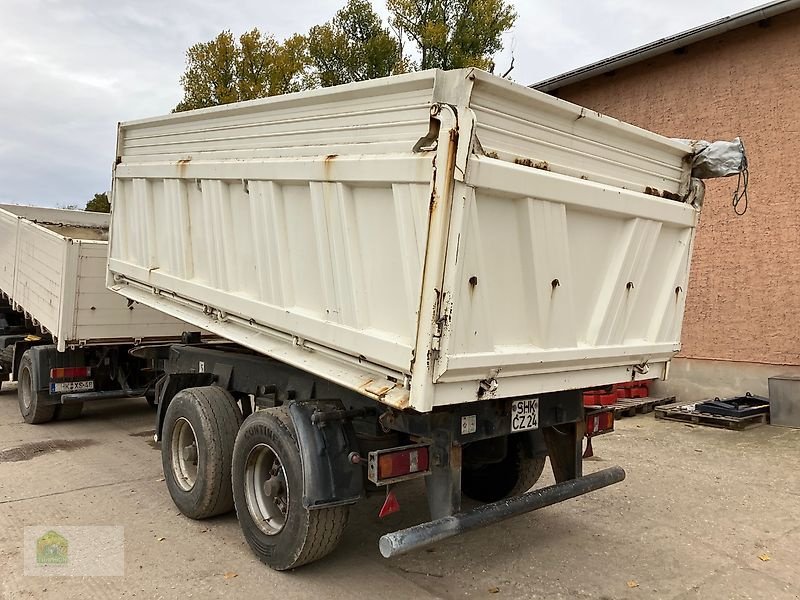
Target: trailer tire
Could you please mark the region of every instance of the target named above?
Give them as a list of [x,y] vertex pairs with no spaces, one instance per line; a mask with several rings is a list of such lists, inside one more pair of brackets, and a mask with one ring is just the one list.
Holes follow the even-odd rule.
[[168,490],[175,504],[184,515],[193,519],[202,519],[226,513],[233,509],[233,498],[231,486],[231,465],[234,442],[242,420],[241,412],[229,392],[219,387],[207,386],[185,389],[177,393],[169,404],[164,420],[162,446],[162,466]]
[[56,405],[55,414],[55,420],[63,421],[76,419],[81,415],[83,407],[83,402],[75,403]]
[[0,350],[0,365],[2,365],[8,369],[9,373],[13,364],[14,353],[15,347],[13,343],[1,349]]
[[291,569],[323,558],[338,545],[348,520],[350,506],[340,506],[310,510],[303,505],[303,474],[300,450],[294,426],[287,407],[283,406],[254,412],[245,420],[236,439],[233,462],[233,489],[237,516],[246,541],[260,560],[273,569],[280,571]]
[[50,403],[49,393],[39,390],[38,371],[34,362],[32,353],[29,349],[23,355],[20,361],[18,380],[18,401],[21,414],[25,422],[31,424],[39,424],[47,422],[53,419],[56,406]]
[[494,502],[502,499],[520,495],[528,491],[537,483],[544,469],[546,456],[528,456],[526,450],[517,436],[510,436],[508,442],[509,446],[504,459],[497,463],[488,464],[471,467],[466,463],[462,468],[462,492],[466,497],[482,502]]

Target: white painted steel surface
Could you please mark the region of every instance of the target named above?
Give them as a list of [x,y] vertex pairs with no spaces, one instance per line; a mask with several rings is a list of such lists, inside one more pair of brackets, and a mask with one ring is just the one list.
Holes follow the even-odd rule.
[[687,196],[689,147],[479,71],[424,72],[121,124],[114,182],[108,285],[116,292],[394,406],[425,411],[440,405],[600,385],[635,378],[662,376],[679,343],[692,239],[698,212],[691,204],[652,195]]
[[129,343],[139,340],[174,340],[191,327],[163,313],[141,305],[128,306],[127,300],[108,291],[105,284],[108,243],[109,216],[104,214],[26,206],[0,205],[0,292],[9,298],[14,307],[26,313],[42,329],[52,334],[60,351],[71,345],[89,345],[107,343]]

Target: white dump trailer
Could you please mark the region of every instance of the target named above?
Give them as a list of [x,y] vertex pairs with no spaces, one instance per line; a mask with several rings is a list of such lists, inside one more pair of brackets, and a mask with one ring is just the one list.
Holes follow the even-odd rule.
[[[113,291],[231,341],[227,346],[175,345],[160,357],[167,376],[160,387],[159,435],[163,435],[165,472],[172,497],[187,515],[208,516],[212,488],[219,510],[232,508],[228,481],[207,483],[196,463],[224,459],[181,452],[206,435],[225,438],[225,452],[233,452],[232,491],[242,528],[255,553],[274,568],[290,568],[325,555],[338,539],[347,506],[363,496],[362,465],[368,488],[424,475],[434,521],[381,539],[381,551],[388,556],[458,532],[618,481],[624,475],[618,468],[581,478],[582,389],[666,375],[669,361],[679,349],[693,237],[702,198],[702,185],[691,179],[691,147],[471,68],[448,72],[434,70],[120,124],[114,180],[108,285]],[[226,398],[242,405],[225,418],[225,432],[204,428],[202,416]],[[559,483],[545,493],[525,494],[540,474],[548,454]],[[473,513],[460,513],[461,493],[489,502],[519,496]],[[322,522],[331,534],[323,542],[313,536]]]
[[[18,392],[23,416],[31,422],[42,422],[54,417],[78,416],[84,400],[123,394],[123,389],[115,379],[114,367],[131,366],[124,350],[133,345],[180,339],[182,332],[191,327],[163,313],[129,301],[106,290],[105,281],[108,246],[109,215],[80,211],[13,205],[0,205],[0,379],[17,379],[22,370]],[[133,384],[139,374],[131,372],[128,383]]]

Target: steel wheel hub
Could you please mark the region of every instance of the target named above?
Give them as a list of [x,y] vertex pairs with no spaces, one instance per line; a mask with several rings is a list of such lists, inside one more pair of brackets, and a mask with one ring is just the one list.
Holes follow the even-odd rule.
[[32,382],[30,374],[28,370],[24,369],[21,374],[21,380],[18,385],[21,386],[23,404],[26,410],[30,408],[32,401]]
[[174,424],[171,444],[172,466],[173,474],[176,481],[183,490],[188,491],[192,489],[197,479],[198,467],[198,455],[196,435],[190,422],[185,417],[180,417]]
[[244,477],[245,497],[249,513],[256,524],[266,535],[274,535],[280,532],[286,524],[289,502],[289,490],[285,470],[275,451],[268,444],[259,444],[252,448],[247,458]]

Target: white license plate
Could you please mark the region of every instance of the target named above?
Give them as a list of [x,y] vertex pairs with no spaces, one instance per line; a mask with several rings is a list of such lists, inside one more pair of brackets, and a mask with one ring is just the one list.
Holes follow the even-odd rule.
[[511,432],[514,432],[538,429],[539,409],[539,398],[531,398],[533,399],[514,400],[511,404]]
[[94,391],[94,381],[90,380],[88,381],[79,381],[55,383],[50,383],[50,393],[68,393],[90,391]]

